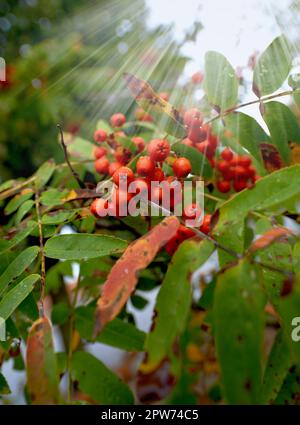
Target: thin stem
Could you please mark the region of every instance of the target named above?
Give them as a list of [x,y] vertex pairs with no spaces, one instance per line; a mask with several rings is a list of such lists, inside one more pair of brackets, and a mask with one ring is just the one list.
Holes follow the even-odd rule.
[[72,358],[73,350],[73,345],[72,347],[73,339],[74,324],[75,316],[75,310],[78,298],[80,283],[80,271],[79,269],[79,273],[76,286],[74,293],[74,296],[71,303],[71,308],[69,326],[69,335],[68,344],[69,342],[67,357],[68,382],[68,400],[69,404],[71,402],[72,394],[72,381],[71,377],[70,368]]
[[59,128],[60,136],[60,141],[64,152],[65,160],[73,176],[77,182],[80,188],[84,189],[86,187],[84,183],[80,178],[78,174],[74,169],[69,159],[66,145],[64,139],[63,132],[61,127],[58,123],[57,125],[58,130]]
[[209,124],[228,115],[233,112],[234,112],[239,109],[242,108],[256,104],[265,102],[273,99],[290,95],[300,93],[300,89],[295,89],[297,90],[289,90],[281,92],[277,94],[267,95],[269,96],[264,96],[255,100],[243,103],[237,105],[224,111],[216,116],[207,121],[205,124]]
[[38,227],[39,235],[40,253],[41,273],[41,283],[40,298],[38,304],[39,311],[40,317],[44,317],[44,300],[45,296],[46,274],[45,257],[44,253],[43,234],[43,233],[41,217],[40,212],[40,197],[39,192],[40,191],[36,190],[35,197],[35,203],[37,218]]

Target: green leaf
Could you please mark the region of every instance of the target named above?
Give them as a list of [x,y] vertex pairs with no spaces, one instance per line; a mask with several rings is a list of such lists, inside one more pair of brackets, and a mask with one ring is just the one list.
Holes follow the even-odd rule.
[[272,93],[281,87],[287,77],[292,65],[292,46],[284,35],[281,35],[273,40],[271,44],[267,48],[260,56],[258,59],[254,69],[253,84],[253,90],[258,96],[258,97]]
[[76,211],[70,210],[61,210],[63,211],[58,211],[49,213],[42,216],[42,223],[46,225],[59,224],[63,223],[67,221],[71,221],[75,216],[76,215]]
[[196,149],[192,147],[185,145],[179,142],[172,145],[172,150],[176,153],[189,159],[191,163],[192,167],[192,173],[201,177],[210,178],[212,175],[213,171],[209,162],[207,158],[203,155]]
[[20,223],[25,215],[30,211],[34,204],[34,201],[30,200],[27,200],[20,206],[15,216],[15,222],[17,225],[20,224]]
[[272,347],[268,360],[264,374],[262,390],[262,404],[273,404],[276,399],[279,392],[285,379],[292,364],[290,349],[289,345],[286,338],[286,335],[280,330],[277,335]]
[[69,192],[68,190],[60,191],[56,189],[52,188],[51,189],[44,191],[41,196],[40,200],[42,205],[49,207],[52,207],[63,204],[64,202],[65,197],[67,196]]
[[22,302],[19,306],[18,309],[21,313],[31,320],[34,321],[38,319],[39,315],[39,313],[36,300],[35,299],[33,293],[30,293]]
[[125,136],[116,135],[115,137],[118,143],[120,143],[124,148],[129,150],[130,152],[135,153],[136,153],[137,149],[136,145],[135,145],[129,137]]
[[219,275],[215,292],[215,300],[213,309],[217,355],[220,366],[225,398],[229,404],[256,404],[260,402],[261,394],[262,361],[263,347],[264,317],[264,296],[258,280],[258,275],[254,266],[245,261],[241,261],[237,266],[227,269],[224,273]]
[[94,159],[93,153],[94,147],[94,145],[90,142],[86,140],[79,137],[75,137],[69,145],[68,143],[68,151],[70,155],[79,159],[83,160]]
[[0,394],[3,395],[10,394],[11,392],[11,391],[5,378],[2,374],[1,372],[0,375]]
[[241,112],[236,112],[231,114],[224,118],[225,124],[228,129],[233,133],[235,137],[237,142],[242,146],[249,151],[249,152],[256,160],[262,164],[262,158],[259,146],[261,142],[265,142],[269,143],[270,139],[269,137],[257,122],[255,119],[248,115]]
[[122,252],[127,247],[127,243],[124,240],[105,235],[87,234],[71,234],[69,235],[63,235],[55,236],[47,240],[44,248],[45,256],[57,259],[78,260],[99,257]]
[[211,104],[220,108],[220,110],[224,110],[236,105],[238,93],[238,80],[233,68],[226,58],[220,53],[213,51],[208,51],[205,56],[204,89],[206,93],[208,100]]
[[[293,273],[293,264],[292,249],[290,245],[284,241],[280,242],[274,243],[264,249],[259,251],[258,255],[261,262],[266,265],[284,270],[287,272]],[[277,308],[279,303],[282,289],[284,282],[286,278],[286,275],[277,272],[266,267],[262,267],[262,275],[264,287],[269,300],[274,307]]]
[[30,293],[33,289],[35,284],[41,277],[37,274],[33,274],[26,277],[4,296],[0,303],[0,316],[6,321],[10,316],[20,304]]
[[293,259],[295,272],[298,274],[300,274],[300,241],[299,241],[294,245],[293,254]]
[[[293,320],[300,317],[299,307],[300,303],[300,277],[298,274],[296,280],[292,284],[292,290],[286,295],[282,295],[279,301],[279,308],[278,308],[282,323],[282,328],[290,345],[290,347],[298,363],[300,362],[300,344],[298,340],[297,340],[300,333],[299,330],[297,333],[297,326],[299,329],[299,323],[295,324]],[[292,338],[294,337],[294,333],[296,333],[297,338]]]
[[61,302],[54,305],[51,314],[51,320],[54,325],[59,325],[59,326],[63,325],[68,322],[70,311],[68,304],[65,302]]
[[9,264],[7,268],[0,277],[0,296],[9,284],[11,282],[19,276],[28,268],[38,255],[39,251],[39,246],[33,246],[29,247],[23,251]]
[[16,211],[24,202],[32,197],[34,193],[32,189],[24,189],[20,194],[16,195],[9,201],[4,210],[5,215],[9,215]]
[[93,336],[95,316],[95,308],[88,306],[86,307],[78,307],[75,311],[75,327],[78,331],[81,337],[89,341],[97,341],[123,350],[135,352],[136,351],[143,351],[145,337],[145,333],[138,329],[133,325],[117,318],[107,324],[101,333],[94,340]]
[[100,361],[87,352],[79,351],[74,353],[71,365],[71,372],[72,378],[78,382],[79,389],[92,398],[96,402],[102,405],[128,405],[134,403],[134,398],[132,393],[128,386],[123,382]]
[[0,185],[0,192],[2,192],[11,188],[15,185],[16,185],[16,180],[12,179],[11,179],[9,180],[8,180],[4,182]]
[[37,223],[34,221],[29,220],[26,224],[26,226],[21,226],[21,227],[13,238],[9,240],[4,240],[0,241],[0,252],[5,252],[19,244],[22,241],[37,227]]
[[185,327],[188,314],[189,314],[192,296],[192,289],[190,279],[191,273],[203,264],[207,260],[214,250],[214,246],[211,242],[205,241],[198,243],[194,241],[187,241],[181,244],[173,257],[166,274],[159,292],[156,302],[155,310],[156,314],[154,320],[151,332],[147,335],[145,346],[147,354],[147,362],[153,367],[157,366],[164,357],[168,354],[172,347],[177,336],[182,333]]
[[229,226],[247,216],[250,211],[259,211],[269,209],[285,208],[291,198],[297,195],[299,199],[300,189],[299,183],[300,175],[300,165],[293,166],[284,168],[264,177],[255,183],[255,187],[250,190],[242,191],[231,198],[222,205],[219,211],[219,216],[217,224],[213,232],[217,234],[225,227]]
[[300,369],[298,365],[291,368],[284,382],[276,400],[275,405],[295,405],[299,404],[298,396],[300,392]]
[[286,164],[290,162],[290,148],[287,142],[294,142],[300,145],[300,126],[297,119],[289,107],[279,102],[269,102],[264,104],[263,113],[263,117],[269,129],[272,141],[272,142],[277,148]]
[[54,159],[50,159],[43,164],[42,164],[36,172],[35,174],[36,178],[35,182],[37,189],[40,189],[45,186],[52,176],[55,170],[56,165]]
[[101,129],[107,132],[107,134],[109,134],[113,133],[113,130],[111,126],[107,122],[103,120],[99,120],[96,125],[96,130]]

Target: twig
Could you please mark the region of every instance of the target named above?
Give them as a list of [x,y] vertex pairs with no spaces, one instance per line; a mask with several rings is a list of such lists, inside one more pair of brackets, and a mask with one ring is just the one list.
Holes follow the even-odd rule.
[[80,178],[78,174],[74,169],[69,159],[66,145],[64,139],[63,132],[61,127],[58,123],[57,126],[58,130],[59,128],[60,136],[60,141],[63,148],[65,159],[66,162],[73,176],[77,182],[80,188],[84,189],[86,187],[84,183]]
[[294,94],[298,94],[300,93],[300,89],[295,89],[297,90],[289,90],[281,92],[277,94],[267,95],[269,96],[264,96],[255,100],[243,103],[237,105],[224,111],[216,116],[205,122],[207,123],[204,124],[209,124],[228,115],[233,112],[241,108],[264,102],[281,97],[282,97]]
[[44,253],[43,236],[43,232],[40,211],[40,199],[38,190],[36,190],[35,197],[35,202],[37,218],[39,234],[40,253],[41,271],[41,285],[40,298],[38,304],[39,311],[40,317],[44,317],[44,299],[45,295],[46,275],[45,258]]

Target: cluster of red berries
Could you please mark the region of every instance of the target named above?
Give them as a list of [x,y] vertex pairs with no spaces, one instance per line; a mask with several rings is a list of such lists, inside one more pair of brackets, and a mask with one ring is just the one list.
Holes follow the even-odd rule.
[[237,192],[241,191],[246,188],[252,187],[255,182],[259,179],[259,176],[257,175],[255,167],[253,167],[251,158],[247,155],[237,155],[232,152],[229,148],[225,148],[221,153],[220,158],[217,162],[216,167],[219,173],[219,178],[217,179],[216,186],[218,190],[222,193],[228,193],[232,189]]
[[[145,155],[139,157],[136,163],[136,174],[128,165],[132,157],[132,153],[123,147],[118,141],[118,136],[126,135],[119,131],[126,121],[124,114],[114,114],[111,118],[111,124],[116,130],[114,133],[109,135],[102,129],[97,130],[94,134],[94,139],[99,145],[95,147],[94,153],[95,157],[95,169],[99,174],[106,175],[110,175],[116,186],[109,201],[102,198],[95,199],[92,203],[90,208],[92,213],[97,217],[103,217],[110,215],[117,217],[124,216],[123,211],[127,211],[126,207],[134,195],[126,190],[122,189],[121,181],[126,179],[127,185],[134,183],[133,187],[136,195],[143,191],[149,201],[154,199],[160,203],[164,197],[164,184],[155,186],[151,186],[151,182],[166,182],[166,186],[170,192],[170,209],[172,212],[177,204],[182,201],[182,195],[178,196],[178,192],[175,188],[177,183],[182,188],[182,179],[186,178],[192,171],[192,167],[189,159],[182,157],[177,157],[172,164],[173,176],[166,176],[162,167],[164,162],[170,155],[171,148],[169,142],[164,139],[154,139],[149,142],[146,148],[145,141],[140,137],[133,137],[132,140],[137,149],[137,153],[142,153],[145,149]],[[182,241],[196,235],[191,229],[181,224],[176,236],[169,243],[166,248],[168,253],[173,254]],[[196,204],[192,204],[186,208],[182,220],[194,220],[202,212]],[[210,215],[206,215],[200,229],[204,234],[209,232]],[[108,154],[113,155],[115,160],[111,162],[108,157]],[[102,143],[106,141],[106,146]]]
[[210,162],[213,167],[214,165],[214,158],[218,144],[218,138],[213,134],[209,125],[203,124],[203,117],[200,111],[196,108],[191,108],[185,112],[183,117],[184,123],[187,128],[187,137],[182,143],[195,148],[200,152],[207,157]]

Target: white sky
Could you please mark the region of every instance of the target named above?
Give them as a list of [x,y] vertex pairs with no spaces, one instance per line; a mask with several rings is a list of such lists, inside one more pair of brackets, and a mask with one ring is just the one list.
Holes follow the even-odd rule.
[[[299,38],[298,28],[300,27],[299,16],[292,13],[290,6],[292,0],[145,0],[150,10],[148,24],[151,28],[161,24],[173,24],[175,39],[182,40],[186,30],[190,28],[196,20],[200,21],[204,27],[199,33],[195,43],[187,43],[183,48],[183,53],[192,59],[186,66],[184,78],[190,78],[195,71],[203,70],[205,53],[209,50],[215,50],[224,54],[234,67],[247,65],[248,59],[255,51],[262,52],[274,38],[284,32],[291,41],[295,38]],[[243,109],[244,112],[256,118],[263,127],[267,129],[259,113],[257,104]],[[275,16],[291,21],[293,25],[285,25],[281,28]],[[242,73],[250,88],[252,83],[252,73],[248,71]],[[251,90],[243,98],[244,102],[255,97]],[[277,99],[284,103],[288,102],[288,98]],[[204,94],[201,90],[200,97]]]
[[180,40],[186,31],[197,18],[204,25],[204,29],[199,32],[196,43],[190,43],[182,49],[186,55],[193,58],[187,70],[191,72],[202,67],[205,51],[210,50],[216,50],[222,53],[227,57],[234,67],[246,64],[249,56],[256,50],[262,51],[278,35],[283,32],[277,23],[274,14],[275,7],[280,13],[288,11],[289,0],[185,0],[145,0],[150,9],[149,25],[154,26],[158,24],[174,24],[174,35]]

